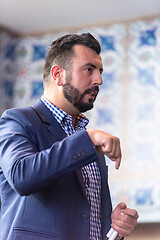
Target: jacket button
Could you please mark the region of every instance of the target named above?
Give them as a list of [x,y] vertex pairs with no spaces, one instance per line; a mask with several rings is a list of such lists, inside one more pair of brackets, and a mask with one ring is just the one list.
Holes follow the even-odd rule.
[[85,152],[82,152],[82,156],[87,156],[87,152],[83,151]]
[[85,213],[82,215],[84,219],[88,219],[89,218],[89,214],[87,213]]

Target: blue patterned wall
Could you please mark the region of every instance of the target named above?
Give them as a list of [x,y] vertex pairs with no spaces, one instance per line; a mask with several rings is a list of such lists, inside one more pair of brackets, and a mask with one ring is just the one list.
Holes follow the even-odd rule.
[[[136,208],[139,212],[141,222],[151,222],[160,221],[160,133],[160,46],[160,19],[147,20],[149,21],[135,21],[128,24],[117,24],[111,25],[105,28],[98,28],[82,29],[79,33],[89,31],[97,37],[102,46],[102,57],[104,66],[103,83],[100,93],[95,104],[95,108],[87,114],[90,119],[90,127],[97,128],[106,131],[119,137],[121,141],[123,155],[122,164],[120,170],[116,171],[113,164],[107,158],[106,161],[109,166],[109,174],[111,193],[114,206],[120,201],[126,201],[129,207]],[[0,91],[1,99],[0,112],[2,113],[6,108],[26,106],[34,104],[43,92],[43,87],[42,80],[44,60],[50,44],[53,40],[65,33],[43,35],[43,37],[29,37],[13,39],[4,32],[0,36]]]

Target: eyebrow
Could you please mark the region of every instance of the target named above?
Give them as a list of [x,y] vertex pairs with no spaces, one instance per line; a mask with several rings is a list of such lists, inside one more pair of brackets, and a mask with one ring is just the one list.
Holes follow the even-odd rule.
[[[91,63],[88,63],[86,64],[82,67],[86,67],[89,66],[95,69],[97,68],[96,65],[95,65]],[[103,72],[103,68],[102,68],[99,69],[101,74]]]

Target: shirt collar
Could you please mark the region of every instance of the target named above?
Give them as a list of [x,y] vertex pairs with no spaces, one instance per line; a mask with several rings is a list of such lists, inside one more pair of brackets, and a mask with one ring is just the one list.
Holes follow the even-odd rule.
[[[65,123],[66,121],[72,123],[72,116],[66,113],[66,112],[59,108],[49,101],[43,96],[41,98],[42,101],[52,113],[58,122],[61,124]],[[80,115],[77,115],[75,125],[76,127],[74,128],[80,128],[82,129],[86,127],[89,122],[88,118],[82,114],[78,114]]]

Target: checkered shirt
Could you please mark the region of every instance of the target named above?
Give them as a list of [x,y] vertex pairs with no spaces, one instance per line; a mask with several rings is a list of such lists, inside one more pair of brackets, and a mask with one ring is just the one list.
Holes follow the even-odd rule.
[[[83,167],[81,169],[83,177],[85,184],[85,189],[88,200],[90,204],[90,240],[100,240],[101,238],[101,179],[100,172],[98,166],[96,162],[95,162]],[[47,100],[43,95],[41,99],[43,102],[50,110],[53,114],[56,119],[63,129],[68,136],[72,134],[85,128],[89,121],[84,115],[80,114],[77,116],[75,125],[75,129],[73,128],[72,123],[72,116],[71,116],[60,109]]]

